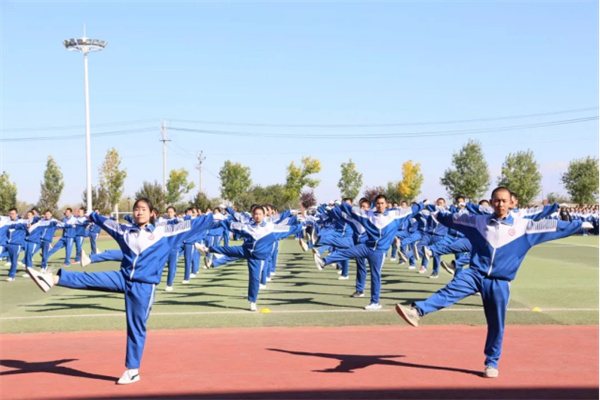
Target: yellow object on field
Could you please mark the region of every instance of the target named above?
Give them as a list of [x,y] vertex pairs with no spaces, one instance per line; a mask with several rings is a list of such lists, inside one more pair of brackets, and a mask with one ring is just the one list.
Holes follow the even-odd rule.
[[533,307],[531,310],[531,311],[536,312],[541,312],[542,310],[541,308],[536,306],[537,307]]
[[260,311],[260,313],[271,313],[271,310],[267,308],[262,308]]

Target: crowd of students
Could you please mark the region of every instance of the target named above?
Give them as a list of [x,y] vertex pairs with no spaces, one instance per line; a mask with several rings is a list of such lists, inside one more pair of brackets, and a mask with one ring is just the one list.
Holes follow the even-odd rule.
[[[598,206],[565,215],[558,205],[519,210],[517,197],[507,189],[500,187],[493,192],[491,202],[469,203],[461,196],[449,207],[442,197],[434,203],[396,203],[379,194],[372,202],[363,197],[354,208],[351,198],[318,206],[280,212],[270,205],[255,205],[246,212],[223,206],[203,211],[191,207],[179,215],[171,205],[162,217],[148,199],[137,199],[127,223],[123,224],[96,212],[88,214],[81,208],[74,217],[71,209],[66,209],[61,220],[54,219],[49,211],[40,216],[34,209],[21,219],[15,209],[10,209],[7,217],[0,217],[0,253],[9,259],[10,267],[7,282],[15,281],[21,252],[28,276],[46,293],[54,286],[124,293],[127,322],[126,370],[117,383],[124,384],[137,382],[146,335],[146,324],[164,268],[168,269],[166,291],[173,291],[178,258],[183,256],[185,269],[182,284],[186,284],[199,272],[202,254],[205,268],[216,268],[240,259],[247,260],[249,309],[256,312],[258,295],[276,273],[279,240],[294,235],[303,251],[310,251],[317,268],[321,270],[335,263],[340,280],[349,279],[350,259],[356,261],[356,285],[351,297],[364,297],[368,271],[370,275],[370,299],[365,310],[380,310],[381,274],[385,262],[405,264],[421,274],[430,273],[428,278],[437,279],[441,268],[454,275],[451,282],[428,299],[408,306],[398,304],[395,311],[410,324],[416,327],[420,318],[473,294],[481,295],[488,324],[484,377],[497,377],[504,327],[504,320],[509,294],[508,283],[513,279],[528,249],[538,243],[589,230],[598,232]],[[55,273],[48,268],[48,257],[65,248],[64,268],[76,262],[85,267],[93,262],[120,261],[120,270],[86,273],[63,268]],[[119,249],[100,252],[96,242],[101,229],[117,242]],[[90,238],[91,254],[87,255],[82,247],[85,237]],[[34,268],[33,257],[41,249],[41,262],[38,269]],[[229,236],[243,241],[240,246],[229,246]],[[56,229],[63,229],[62,237],[52,246]],[[454,254],[451,264],[440,259],[445,254]],[[75,259],[70,259],[75,245]]]

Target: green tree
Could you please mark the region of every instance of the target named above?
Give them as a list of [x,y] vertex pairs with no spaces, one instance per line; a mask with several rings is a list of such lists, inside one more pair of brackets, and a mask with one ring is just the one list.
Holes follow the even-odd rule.
[[[98,209],[102,215],[109,213],[112,211],[107,190],[101,186],[92,186],[92,204],[94,209]],[[86,208],[87,200],[87,191],[85,188],[82,194],[82,198],[83,202],[82,207]]]
[[399,182],[397,191],[400,197],[400,200],[405,200],[409,202],[413,201],[421,192],[421,187],[424,180],[423,175],[421,172],[421,167],[420,163],[414,164],[412,160],[408,160],[402,164],[402,180]]
[[213,202],[204,192],[200,191],[199,191],[194,198],[191,204],[193,207],[198,208],[204,212],[208,207],[213,207]]
[[549,204],[560,203],[558,204],[569,203],[570,199],[566,196],[558,194],[558,193],[551,192],[546,195],[546,198]]
[[99,169],[99,185],[106,190],[109,204],[112,210],[118,204],[123,193],[124,185],[124,181],[127,175],[126,169],[121,170],[119,169],[121,161],[118,153],[115,148],[112,148],[107,151],[103,164]]
[[44,174],[44,180],[41,184],[41,192],[38,204],[39,208],[43,210],[48,209],[54,214],[55,214],[59,211],[58,204],[63,188],[64,188],[63,175],[59,167],[52,156],[48,156],[46,167]]
[[561,176],[561,179],[565,188],[570,195],[573,201],[580,205],[591,204],[595,203],[599,192],[599,159],[591,156],[586,158],[574,160],[570,162],[566,173]]
[[501,169],[501,175],[498,179],[498,185],[507,187],[518,196],[520,206],[530,205],[541,190],[541,181],[542,177],[539,171],[539,167],[534,158],[533,152],[529,150],[515,153],[511,153],[507,156]]
[[143,198],[147,198],[151,201],[153,206],[158,209],[161,213],[166,210],[165,193],[164,193],[162,184],[155,180],[154,183],[144,181],[142,186],[135,194],[135,199]]
[[228,160],[224,164],[219,173],[221,181],[221,196],[234,204],[242,194],[248,191],[252,184],[252,181],[250,177],[250,168],[246,167],[239,163],[234,163]]
[[285,187],[285,191],[286,201],[295,205],[299,204],[299,199],[300,193],[305,186],[315,189],[320,182],[318,179],[311,178],[311,175],[315,174],[321,171],[321,164],[319,160],[308,157],[302,157],[300,166],[296,166],[293,160],[287,168],[287,175]]
[[341,163],[341,177],[338,183],[338,187],[340,190],[342,198],[350,198],[354,200],[358,195],[363,182],[363,175],[356,170],[356,165],[351,159],[346,163]]
[[447,169],[440,180],[441,184],[445,187],[450,197],[455,198],[459,196],[464,196],[470,199],[476,200],[481,198],[489,188],[490,184],[490,177],[487,164],[484,158],[483,152],[479,143],[470,139],[467,144],[457,153],[453,154],[452,168]]
[[11,208],[16,207],[17,201],[17,188],[16,184],[10,182],[10,178],[8,173],[4,172],[0,176],[0,211],[4,215]]
[[166,184],[167,191],[166,198],[166,202],[168,205],[172,205],[179,201],[181,197],[188,193],[192,189],[194,188],[194,182],[188,182],[188,176],[189,174],[187,170],[182,168],[177,170],[171,170],[169,174],[169,178]]
[[386,189],[383,193],[386,197],[387,198],[387,202],[391,203],[400,201],[400,197],[398,191],[399,186],[399,182],[395,182],[391,181],[387,183]]

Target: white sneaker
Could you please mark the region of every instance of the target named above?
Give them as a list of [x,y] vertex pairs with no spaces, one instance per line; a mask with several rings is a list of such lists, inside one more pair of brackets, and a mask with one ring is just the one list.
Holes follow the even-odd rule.
[[306,242],[301,238],[298,241],[300,246],[305,253],[308,249],[308,246]]
[[190,278],[195,278],[196,276],[196,274],[192,273],[190,274]]
[[21,276],[26,278],[30,276],[29,275],[28,273],[24,273],[24,274]]
[[52,273],[47,272],[45,273],[39,272],[32,268],[27,267],[26,270],[29,275],[37,285],[42,291],[47,292],[54,286]]
[[414,256],[417,261],[420,260],[420,256],[418,250],[417,244],[416,242],[412,245],[413,249]]
[[271,282],[272,278],[271,277],[267,277],[266,280],[267,282]]
[[428,277],[431,279],[438,279],[439,275],[435,273],[433,273]]
[[182,284],[189,284],[189,280],[182,280]]
[[259,284],[259,289],[262,290],[266,289],[267,286],[264,284]]
[[417,268],[416,267],[415,265],[409,265],[408,268],[409,270],[413,270]]
[[420,274],[424,274],[427,270],[424,266],[421,266],[419,269],[418,273]]
[[10,267],[12,265],[10,261],[7,262],[3,265],[6,267]]
[[83,267],[85,267],[91,263],[91,258],[86,254],[84,250],[82,250],[80,256],[80,265]]
[[486,365],[483,373],[484,377],[489,378],[496,378],[499,376],[499,372],[498,369],[492,366],[488,365]]
[[317,250],[313,248],[313,258],[317,267],[317,268],[320,272],[324,268],[325,264]]
[[398,303],[395,307],[396,312],[408,323],[413,326],[417,328],[420,317],[417,309],[413,307],[406,307]]
[[454,275],[455,271],[456,270],[452,268],[452,264],[449,264],[444,261],[441,261],[440,264],[445,271],[452,275]]
[[391,257],[390,262],[395,262],[398,260],[396,258],[392,258]]
[[344,276],[342,275],[338,277],[338,280],[348,280],[349,278],[349,276]]
[[138,370],[139,369],[127,369],[123,374],[119,380],[118,379],[117,384],[123,385],[125,384],[129,384],[137,382],[140,380],[140,376]]
[[166,286],[165,289],[165,291],[169,292],[173,291],[173,286]]
[[398,250],[397,254],[400,259],[404,262],[409,262],[409,260],[408,258],[402,251]]
[[250,304],[249,310],[252,311],[257,311],[257,308],[256,303],[252,302]]
[[4,280],[7,282],[14,282],[15,280],[15,278],[13,278],[9,277]]
[[340,269],[341,270],[337,270],[337,274],[340,275],[342,275],[342,270]]
[[423,249],[424,256],[426,260],[430,260],[433,255],[432,251],[426,246],[424,246]]
[[19,261],[18,264],[18,266],[25,267],[25,264],[23,262]]
[[383,307],[378,303],[371,303],[365,307],[365,310],[370,311],[374,311],[379,310]]
[[194,243],[194,247],[200,252],[201,252],[203,256],[207,254],[209,251],[208,247],[203,243]]

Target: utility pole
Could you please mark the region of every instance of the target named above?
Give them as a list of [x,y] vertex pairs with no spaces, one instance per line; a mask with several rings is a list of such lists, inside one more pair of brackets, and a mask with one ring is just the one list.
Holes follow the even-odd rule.
[[203,152],[201,151],[198,157],[199,165],[196,167],[199,171],[199,193],[202,192],[202,162],[207,158],[203,156]]
[[167,140],[166,121],[162,119],[162,124],[161,128],[162,134],[162,138],[163,146],[163,192],[166,193],[167,191],[166,185],[167,179],[167,142],[171,140]]

